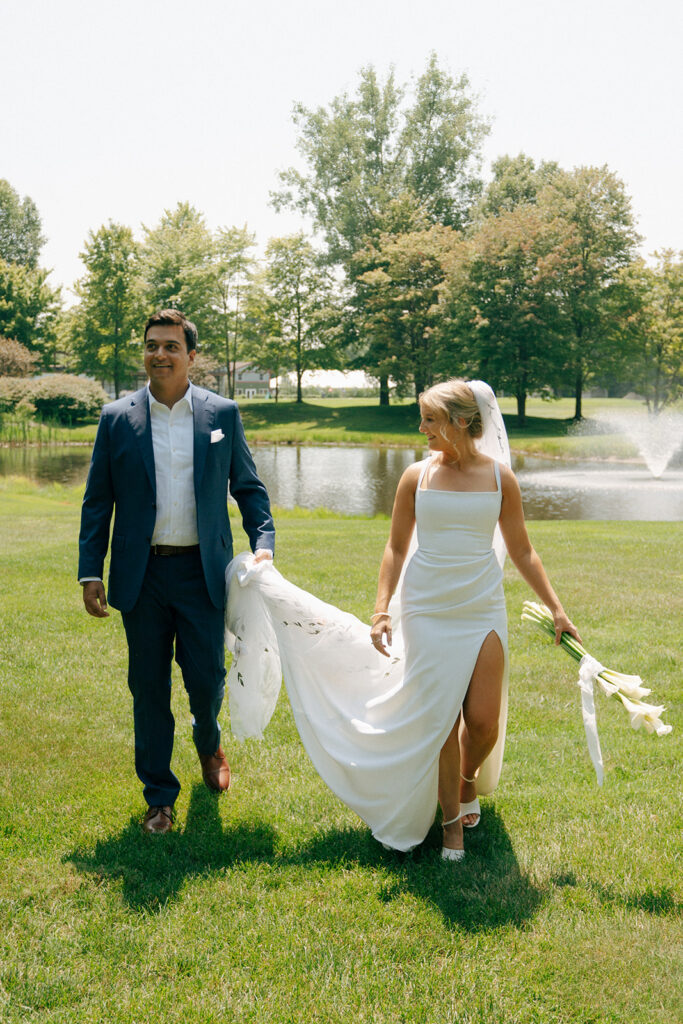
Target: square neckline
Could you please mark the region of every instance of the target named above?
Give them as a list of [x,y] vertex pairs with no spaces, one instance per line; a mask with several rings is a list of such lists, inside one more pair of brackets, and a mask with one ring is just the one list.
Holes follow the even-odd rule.
[[418,480],[416,493],[469,494],[475,495],[496,494],[500,494],[502,490],[500,475],[499,464],[497,460],[492,459],[496,484],[496,490],[477,491],[423,487],[422,484],[433,456],[430,456],[427,460]]

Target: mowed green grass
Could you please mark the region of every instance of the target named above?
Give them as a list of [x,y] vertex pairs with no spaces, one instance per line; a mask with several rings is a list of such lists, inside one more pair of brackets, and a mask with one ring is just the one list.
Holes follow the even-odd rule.
[[[596,699],[606,772],[603,789],[597,787],[585,746],[574,663],[518,620],[527,589],[510,566],[506,569],[512,674],[508,740],[501,786],[483,802],[482,826],[465,838],[469,857],[461,866],[440,863],[438,827],[411,856],[385,852],[317,777],[300,744],[284,692],[263,743],[231,741],[227,706],[222,717],[235,783],[229,796],[216,798],[201,785],[182,682],[176,677],[174,767],[183,784],[175,835],[150,838],[139,831],[143,804],[133,765],[131,700],[126,685],[126,648],[118,612],[103,622],[86,617],[75,578],[79,493],[13,481],[0,488],[0,1020],[108,1024],[198,1024],[336,1022],[455,1024],[671,1024],[680,1013],[680,829],[681,683],[680,640],[683,528],[671,523],[532,522],[530,533],[589,650],[605,664],[644,676],[675,730],[662,740],[630,729],[623,709],[600,695]],[[376,573],[388,523],[296,512],[277,513],[279,568],[295,582],[366,619],[373,606]]]

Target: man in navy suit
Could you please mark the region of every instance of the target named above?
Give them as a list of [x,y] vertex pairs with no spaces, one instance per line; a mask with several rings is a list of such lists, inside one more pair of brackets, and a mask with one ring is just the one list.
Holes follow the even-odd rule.
[[236,404],[191,384],[188,375],[196,354],[197,331],[179,310],[164,310],[151,316],[145,327],[144,364],[150,383],[144,388],[103,408],[82,505],[79,571],[86,611],[97,618],[109,616],[102,575],[113,513],[108,597],[111,605],[121,611],[129,650],[128,682],[134,700],[135,764],[148,807],[142,827],[149,833],[169,832],[173,823],[173,806],[181,786],[170,767],[175,723],[170,707],[172,654],[181,668],[193,718],[193,735],[206,785],[220,793],[230,788],[230,769],[221,746],[218,716],[224,693],[224,626],[225,570],[233,551],[227,508],[228,486],[237,503],[256,560],[273,557],[274,529],[267,492],[257,475]]

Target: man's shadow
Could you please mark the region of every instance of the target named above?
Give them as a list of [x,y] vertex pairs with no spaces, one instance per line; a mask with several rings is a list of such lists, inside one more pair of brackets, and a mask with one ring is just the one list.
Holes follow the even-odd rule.
[[193,786],[185,826],[166,835],[152,836],[144,834],[139,819],[132,819],[120,834],[97,842],[92,849],[77,848],[66,857],[78,870],[102,879],[118,879],[122,884],[122,899],[134,910],[155,911],[176,898],[187,879],[218,873],[240,862],[270,861],[274,855],[275,832],[270,826],[241,824],[224,831],[219,812],[219,795],[211,792],[201,782]]
[[467,858],[460,864],[440,860],[441,830],[435,825],[422,845],[408,855],[383,850],[365,826],[331,828],[315,834],[307,843],[291,851],[278,848],[276,831],[265,823],[237,824],[222,828],[217,795],[198,782],[192,791],[185,827],[164,836],[145,836],[138,821],[132,820],[119,835],[98,841],[93,849],[77,849],[66,857],[78,870],[98,878],[121,881],[123,901],[134,910],[153,913],[177,898],[188,879],[218,874],[240,863],[269,863],[274,871],[284,873],[291,866],[321,865],[347,869],[351,864],[384,870],[378,898],[387,903],[409,893],[438,908],[446,923],[471,931],[486,930],[509,924],[520,927],[535,914],[544,897],[542,892],[521,872],[503,821],[493,806],[484,806],[480,827],[466,835]]

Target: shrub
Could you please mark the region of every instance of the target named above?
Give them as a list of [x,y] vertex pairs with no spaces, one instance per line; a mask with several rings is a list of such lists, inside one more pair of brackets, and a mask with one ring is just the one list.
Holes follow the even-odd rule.
[[23,345],[14,339],[0,337],[0,376],[15,377],[25,377],[32,373],[39,357],[32,353]]
[[0,413],[5,413],[14,411],[21,401],[27,403],[31,401],[30,396],[31,387],[34,382],[32,379],[12,376],[0,376]]
[[26,397],[34,404],[38,416],[44,420],[53,420],[63,424],[72,424],[97,418],[104,404],[109,400],[107,394],[97,382],[67,374],[54,374],[32,380],[30,392]]
[[197,353],[194,361],[189,370],[189,376],[191,380],[195,385],[217,392],[218,388],[218,378],[215,371],[217,370],[218,364],[213,358],[201,353]]

